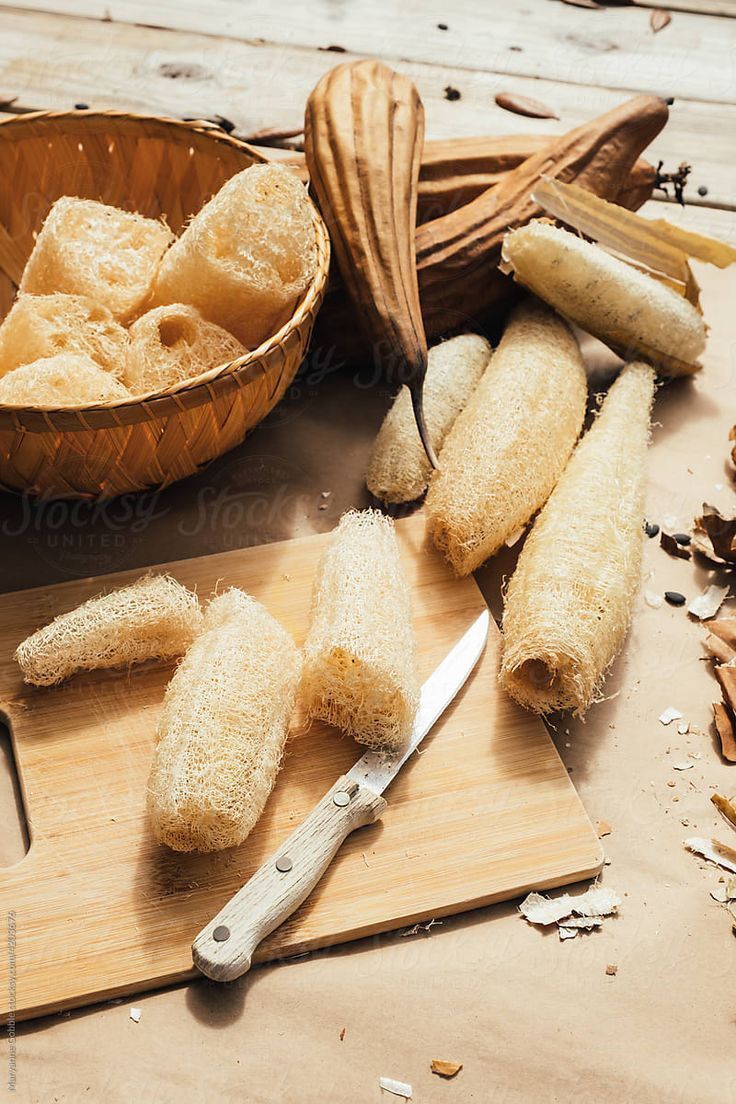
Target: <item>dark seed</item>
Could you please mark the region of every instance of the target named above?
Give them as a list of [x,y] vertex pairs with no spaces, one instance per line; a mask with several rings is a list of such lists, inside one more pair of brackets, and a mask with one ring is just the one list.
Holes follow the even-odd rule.
[[691,536],[686,533],[674,533],[673,535],[675,540],[679,545],[683,546],[687,546],[691,544]]
[[448,25],[445,23],[437,23],[437,28],[442,31],[445,31],[449,29]]
[[86,103],[80,102],[74,104],[74,110],[87,110],[90,106]]
[[649,522],[645,522],[645,532],[648,538],[652,538],[656,537],[661,529],[658,524]]
[[697,190],[699,196],[703,197],[708,194],[708,189],[705,185],[700,185]]
[[671,605],[676,607],[680,607],[684,605],[686,601],[686,599],[684,595],[678,592],[672,591],[665,591],[664,596],[665,600]]
[[445,87],[444,92],[445,98],[449,101],[456,101],[461,98],[461,94],[459,90],[449,85]]

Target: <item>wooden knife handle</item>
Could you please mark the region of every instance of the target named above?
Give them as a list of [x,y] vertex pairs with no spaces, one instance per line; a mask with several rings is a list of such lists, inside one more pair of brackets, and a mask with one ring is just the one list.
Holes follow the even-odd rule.
[[192,944],[193,962],[203,974],[215,981],[232,981],[248,971],[256,948],[262,940],[289,917],[304,901],[321,878],[344,840],[351,832],[380,818],[387,804],[383,798],[344,775],[333,786],[278,850],[255,872],[247,883],[199,933]]

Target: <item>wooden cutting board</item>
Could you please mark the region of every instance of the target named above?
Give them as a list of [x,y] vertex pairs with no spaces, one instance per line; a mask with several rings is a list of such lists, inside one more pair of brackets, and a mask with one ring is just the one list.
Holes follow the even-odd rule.
[[[11,654],[19,641],[50,619],[98,592],[130,582],[141,573],[134,571],[0,596],[0,706],[10,725],[31,834],[31,850],[19,864],[0,871],[1,916],[14,915],[16,950],[13,963],[0,951],[0,1013],[7,1019],[14,987],[14,1014],[20,1019],[193,977],[191,939],[361,753],[353,742],[328,726],[296,727],[277,786],[255,831],[242,847],[212,856],[175,855],[152,840],[144,814],[146,782],[156,722],[171,666],[158,664],[78,676],[57,688],[35,689],[23,685]],[[602,848],[541,721],[514,706],[496,686],[498,634],[493,625],[488,647],[473,677],[386,795],[389,805],[382,822],[353,833],[311,899],[261,946],[257,959],[274,959],[438,917],[593,875],[602,865]],[[216,586],[237,585],[256,595],[302,642],[307,626],[312,578],[327,537],[317,536],[164,565],[177,579],[207,598]],[[485,605],[474,580],[454,580],[438,555],[426,545],[421,516],[397,523],[403,559],[412,587],[421,676],[426,678]]]

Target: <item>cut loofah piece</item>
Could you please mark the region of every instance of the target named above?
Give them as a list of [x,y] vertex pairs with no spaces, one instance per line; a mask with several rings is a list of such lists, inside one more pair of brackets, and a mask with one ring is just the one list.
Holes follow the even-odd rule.
[[144,576],[131,585],[88,600],[78,607],[58,617],[19,644],[15,654],[26,682],[41,686],[58,684],[76,671],[120,667],[150,659],[169,659],[183,654],[202,627],[202,615],[197,597],[170,576]]
[[639,579],[642,550],[646,460],[654,385],[654,370],[637,361],[628,366],[613,385],[592,428],[582,440],[526,542],[507,592],[503,622],[504,646],[500,677],[502,684],[519,703],[540,713],[569,708],[582,716],[596,696],[605,673],[623,644]]
[[[410,392],[403,386],[387,414],[376,439],[368,467],[366,482],[371,493],[385,503],[411,502],[419,498],[427,488],[432,469],[417,433]],[[460,335],[430,349],[424,388],[424,412],[430,439],[437,453],[455,420],[478,385],[492,353],[491,345],[481,336],[474,334]]]
[[692,374],[702,366],[697,361],[705,347],[706,328],[702,317],[693,305],[664,284],[608,253],[598,246],[548,223],[535,221],[506,235],[502,256],[513,268],[515,278],[575,323],[625,356],[639,355],[651,360],[668,375]]
[[214,600],[206,611],[203,632],[188,651],[167,689],[149,781],[148,814],[157,840],[178,851],[214,851],[241,844],[259,820],[278,773],[301,672],[301,655],[290,636],[262,605],[241,591],[233,588]]
[[317,261],[314,223],[305,188],[295,173],[277,164],[254,165],[232,177],[200,211],[165,256],[155,280],[153,304],[185,302],[196,306],[204,317],[230,331],[249,349],[257,346],[286,322],[315,274]]
[[104,304],[119,321],[127,321],[138,311],[149,295],[153,279],[161,257],[173,238],[171,231],[162,223],[91,200],[63,196],[54,203],[39,233],[21,279],[20,291],[39,295],[57,292],[86,295]]
[[432,538],[459,575],[467,575],[495,553],[515,533],[524,526],[546,500],[565,467],[583,425],[587,395],[586,375],[578,344],[565,322],[541,304],[531,301],[516,309],[490,364],[464,411],[459,415],[441,451],[439,471],[433,474],[426,501]]
[[178,303],[151,309],[130,326],[131,345],[125,381],[131,391],[138,394],[162,389],[205,372],[210,369],[233,361],[245,354],[246,350],[235,337],[217,325],[205,320],[195,307]]
[[61,353],[54,356],[43,358],[17,368],[0,378],[0,404],[28,406],[79,406],[123,398],[130,394],[126,387],[87,356],[69,353]]
[[21,294],[0,326],[0,377],[20,366],[61,353],[84,354],[106,371],[117,377],[122,377],[125,371],[128,348],[128,333],[113,317],[106,307],[85,296],[58,293],[46,295]]
[[375,510],[345,513],[320,563],[314,585],[311,625],[305,645],[305,667],[302,690],[309,714],[341,728],[361,743],[379,749],[395,752],[408,740],[418,704],[419,694],[409,588],[402,569],[393,523]]

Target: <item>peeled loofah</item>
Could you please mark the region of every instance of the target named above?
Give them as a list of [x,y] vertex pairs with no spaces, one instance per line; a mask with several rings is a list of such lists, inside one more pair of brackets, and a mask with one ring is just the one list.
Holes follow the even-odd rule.
[[17,368],[0,378],[0,404],[31,406],[79,406],[127,397],[130,393],[120,382],[86,356],[69,353],[61,353],[54,356],[43,358]]
[[567,462],[583,425],[587,395],[586,375],[578,344],[564,321],[537,301],[524,304],[515,311],[489,366],[464,411],[458,417],[439,456],[440,469],[432,475],[426,502],[430,531],[436,544],[459,575],[467,575],[491,556],[532,517],[549,496]]
[[20,644],[15,654],[26,682],[41,686],[58,684],[76,671],[120,667],[150,659],[167,659],[183,654],[202,627],[202,616],[197,596],[169,576],[144,576],[131,585],[91,599],[74,609],[57,617]]
[[214,851],[241,844],[261,816],[279,770],[301,670],[301,655],[290,636],[262,605],[238,589],[231,589],[213,601],[206,611],[203,632],[188,651],[167,689],[149,781],[148,814],[157,840],[178,851]]
[[129,331],[131,344],[125,381],[131,391],[138,394],[162,389],[244,356],[246,351],[239,341],[224,329],[204,319],[196,308],[182,304],[173,304],[149,310],[131,326]]
[[418,704],[419,694],[409,588],[403,573],[393,523],[377,511],[345,513],[320,563],[314,587],[311,625],[304,648],[305,664],[302,692],[309,713],[343,729],[361,743],[391,752],[404,746],[409,736]]
[[595,698],[606,671],[623,644],[639,579],[642,550],[646,460],[654,384],[654,369],[640,362],[629,365],[612,387],[595,422],[580,444],[527,540],[507,591],[503,623],[504,646],[500,677],[502,684],[519,703],[540,713],[569,708],[581,716]]
[[[419,498],[427,488],[432,469],[418,435],[409,390],[403,386],[386,416],[376,439],[368,467],[366,482],[370,492],[383,502],[392,503],[410,502]],[[491,345],[480,335],[466,333],[431,348],[424,386],[424,413],[431,441],[438,453],[455,420],[478,385],[492,353]]]
[[625,356],[636,354],[651,360],[668,375],[688,374],[699,370],[698,358],[705,348],[706,327],[702,317],[692,304],[662,283],[578,236],[544,222],[535,221],[506,235],[503,247],[503,259],[512,265],[515,278],[575,323]]
[[314,224],[306,190],[295,173],[277,164],[254,165],[232,177],[194,218],[163,259],[154,285],[154,305],[183,302],[196,306],[204,317],[233,333],[247,348],[254,348],[286,322],[316,272],[317,259]]
[[0,377],[20,366],[61,353],[84,354],[106,371],[117,377],[123,377],[128,351],[128,333],[104,306],[85,296],[58,293],[46,295],[21,294],[0,326]]
[[39,295],[57,292],[86,295],[104,304],[119,321],[127,321],[137,312],[149,295],[153,279],[161,257],[173,238],[171,231],[162,223],[91,200],[63,196],[54,203],[39,233],[23,274],[20,291]]

